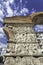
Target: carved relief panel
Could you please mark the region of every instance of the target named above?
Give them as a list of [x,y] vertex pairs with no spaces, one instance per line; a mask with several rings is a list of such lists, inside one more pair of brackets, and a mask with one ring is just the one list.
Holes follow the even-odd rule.
[[[8,43],[8,46],[7,46],[7,51],[6,51],[6,60],[5,63],[4,63],[5,65],[17,65],[18,64],[19,65],[20,64],[20,65],[23,64],[23,65],[32,65],[32,64],[35,64],[38,65],[39,62],[39,65],[43,64],[43,63],[40,63],[40,59],[39,59],[41,55],[43,56],[42,52],[41,52],[39,41],[37,40],[37,33],[35,33],[35,31],[34,31],[34,25],[36,25],[37,23],[33,21],[34,18],[33,18],[35,15],[31,15],[31,16],[25,16],[25,17],[23,17],[21,16],[21,17],[9,17],[9,18],[7,18],[4,20],[4,28],[3,28],[6,34],[7,34],[8,40],[7,43]],[[38,58],[35,58],[35,57],[38,57]],[[30,62],[30,60],[32,61]],[[11,63],[12,61],[13,63]],[[35,56],[35,57],[32,56]],[[35,60],[37,60],[35,61]],[[36,14],[37,15],[37,14]],[[24,60],[24,61],[23,61]],[[18,62],[18,63],[17,62]],[[28,63],[29,62],[29,63]]]

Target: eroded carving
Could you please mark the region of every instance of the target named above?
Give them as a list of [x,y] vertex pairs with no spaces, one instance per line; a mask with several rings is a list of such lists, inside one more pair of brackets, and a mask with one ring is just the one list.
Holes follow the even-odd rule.
[[[8,40],[9,42],[8,42],[7,52],[6,52],[6,59],[4,65],[43,65],[43,61],[42,61],[43,60],[43,57],[40,57],[40,56],[43,56],[43,53],[41,52],[42,50],[40,49],[40,45],[39,42],[38,43],[37,36],[36,36],[36,33],[35,33],[33,28],[35,24],[38,24],[38,23],[42,22],[43,19],[42,18],[43,17],[42,15],[43,13],[36,13],[29,16],[23,17],[21,16],[21,17],[9,17],[9,18],[7,18],[4,20],[4,28],[3,28],[8,37]],[[38,17],[39,16],[39,14],[42,14],[40,15],[41,17]],[[34,17],[36,17],[35,19]],[[36,19],[38,19],[37,21]],[[40,19],[40,22],[39,22]],[[37,17],[38,17],[38,18]],[[35,56],[35,57],[34,56]]]

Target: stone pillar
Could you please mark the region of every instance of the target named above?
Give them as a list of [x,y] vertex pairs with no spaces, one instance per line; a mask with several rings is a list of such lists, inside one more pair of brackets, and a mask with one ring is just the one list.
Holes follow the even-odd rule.
[[[43,56],[40,52],[39,53],[40,49],[39,51],[40,47],[39,44],[37,40],[36,33],[35,33],[33,28],[34,24],[32,21],[32,17],[27,16],[25,17],[10,17],[5,19],[4,22],[4,28],[3,28],[8,37],[8,43],[7,41],[8,44],[6,54],[5,56],[6,58],[4,65],[41,65],[42,64],[43,65],[42,61],[39,59],[42,59],[43,59],[43,57],[41,58],[41,55]],[[40,58],[39,58],[39,57],[40,57]]]

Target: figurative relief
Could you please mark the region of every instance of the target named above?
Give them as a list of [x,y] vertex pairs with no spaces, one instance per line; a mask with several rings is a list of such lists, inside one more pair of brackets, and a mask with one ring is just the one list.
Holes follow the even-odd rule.
[[[18,17],[16,17],[14,16],[14,17],[11,17],[4,19],[4,28],[3,29],[8,38],[7,44],[8,43],[7,50],[6,50],[6,54],[5,54],[6,59],[4,63],[4,65],[43,65],[43,61],[42,60],[43,60],[43,48],[41,47],[42,44],[41,45],[43,37],[41,38],[41,42],[40,42],[40,38],[39,37],[41,37],[43,33],[42,33],[41,32],[39,33],[39,32],[37,32],[34,30],[34,27],[35,25],[38,25],[39,22],[40,22],[40,25],[42,23],[42,20],[41,20],[42,18],[41,17],[43,17],[43,16],[40,16],[40,14],[43,14],[43,13],[37,13],[29,16],[23,17],[21,16],[21,17],[18,16]],[[39,18],[41,18],[40,21]],[[36,19],[38,19],[37,21]],[[40,36],[39,36],[40,33]]]

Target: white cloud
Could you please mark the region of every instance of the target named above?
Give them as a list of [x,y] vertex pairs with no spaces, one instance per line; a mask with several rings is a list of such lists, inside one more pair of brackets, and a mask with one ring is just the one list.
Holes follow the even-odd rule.
[[0,42],[0,48],[8,47],[7,46],[7,45]]
[[6,54],[7,45],[0,42],[0,47],[1,51],[0,49],[1,56],[2,55]]
[[6,0],[7,3],[8,1],[11,5],[14,1],[15,0]]
[[18,13],[17,12],[17,10],[14,10],[14,14]]
[[31,13],[35,13],[36,11],[33,7]]
[[16,11],[18,10],[14,10],[14,16],[18,16],[22,14]]
[[31,11],[31,13],[35,13],[35,11]]
[[10,0],[8,1],[12,4],[14,1],[15,0]]
[[22,3],[22,0],[19,1]]
[[13,12],[11,8],[10,9],[10,5],[7,9],[8,16],[7,14],[8,18],[9,16],[13,16]]
[[[28,12],[29,14],[29,10],[27,8],[23,8],[23,10],[21,7],[21,11],[20,9],[18,13],[19,6],[18,5],[17,9],[15,5],[16,10],[13,11],[10,6],[9,4],[14,2],[15,1],[13,0],[7,0],[7,2],[4,2],[4,4],[6,8],[8,14],[5,16],[7,17],[15,15],[13,16],[17,15],[16,16],[20,15],[24,15],[25,16]],[[19,1],[22,2],[22,0]],[[14,4],[15,4],[16,3],[14,3]]]
[[0,8],[1,10],[2,6],[0,3]]
[[29,10],[26,8],[22,8],[24,9],[21,9],[20,13],[26,15],[26,13],[29,13]]
[[3,38],[4,36],[4,34],[2,33],[0,33],[0,38]]
[[6,53],[6,48],[2,48],[1,55],[5,55]]
[[2,27],[0,27],[0,38],[3,38],[4,36],[5,35]]
[[0,32],[3,33],[4,33],[3,29],[4,28],[0,27]]
[[4,18],[3,17],[4,15],[2,10],[0,8],[0,17]]
[[4,44],[0,42],[0,49],[3,49],[0,51],[2,56],[3,55],[6,53],[7,44]]
[[21,13],[25,12],[26,13],[30,12],[29,11],[27,8],[23,8],[22,10],[21,8]]
[[13,14],[15,15],[13,16],[17,15],[17,10],[14,10]]
[[5,2],[3,2],[3,5],[5,5],[6,9],[9,5],[9,1]]
[[3,18],[1,17],[0,16],[0,21],[3,22]]
[[6,6],[6,7],[8,15],[6,16],[13,16],[13,11],[9,5],[8,3]]
[[28,12],[29,14],[29,10],[26,8],[21,9],[18,13],[18,11],[17,9],[15,10],[14,11],[14,17],[16,14],[16,16],[20,15],[24,15],[25,16]]
[[10,0],[6,2],[4,2],[4,4],[5,6],[8,14],[6,16],[8,17],[13,16],[13,11],[10,6],[9,4],[10,2],[9,3]]

